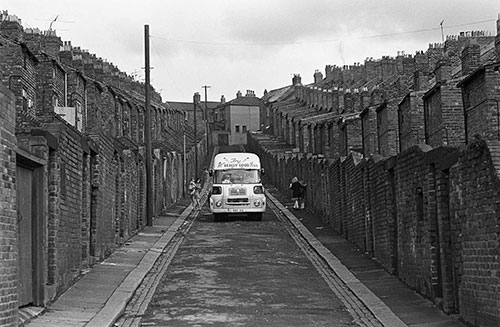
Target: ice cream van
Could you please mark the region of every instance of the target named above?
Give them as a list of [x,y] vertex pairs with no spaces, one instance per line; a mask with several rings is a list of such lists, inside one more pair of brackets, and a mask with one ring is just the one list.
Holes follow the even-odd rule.
[[218,220],[229,214],[246,214],[257,220],[262,219],[262,215],[266,208],[266,198],[264,194],[264,189],[261,180],[263,173],[259,157],[255,153],[240,152],[235,153],[220,153],[214,156],[212,169],[209,170],[209,174],[213,177],[213,185],[209,201],[210,209],[214,216],[214,220]]

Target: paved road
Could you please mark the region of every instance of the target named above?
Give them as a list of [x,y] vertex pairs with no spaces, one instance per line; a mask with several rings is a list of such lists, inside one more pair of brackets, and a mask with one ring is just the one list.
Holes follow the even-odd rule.
[[341,300],[335,295],[304,253],[290,236],[286,228],[276,217],[269,208],[261,221],[254,221],[244,218],[230,218],[226,221],[215,223],[208,210],[204,208],[183,240],[160,281],[140,322],[141,326],[320,326],[350,326],[357,326]]

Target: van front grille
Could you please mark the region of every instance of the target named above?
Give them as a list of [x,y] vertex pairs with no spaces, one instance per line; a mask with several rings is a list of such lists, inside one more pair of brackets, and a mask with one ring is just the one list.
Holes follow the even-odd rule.
[[243,196],[247,194],[246,188],[242,188],[234,187],[229,189],[229,195],[232,196]]
[[228,198],[227,201],[228,204],[247,204],[249,203],[249,199],[247,198]]

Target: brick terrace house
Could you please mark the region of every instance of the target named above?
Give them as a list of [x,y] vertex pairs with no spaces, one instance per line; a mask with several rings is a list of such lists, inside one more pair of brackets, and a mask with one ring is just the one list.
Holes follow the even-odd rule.
[[498,229],[500,222],[500,106],[500,19],[495,37],[484,31],[464,32],[447,38],[443,44],[430,44],[426,51],[417,51],[415,55],[400,53],[395,57],[369,58],[362,64],[341,67],[326,65],[325,78],[315,70],[313,83],[306,85],[293,81],[292,86],[269,91],[264,98],[270,128],[263,133],[253,133],[249,140],[249,147],[261,156],[268,175],[277,187],[287,193],[289,180],[298,175],[307,182],[307,206],[346,238],[371,255],[386,269],[448,313],[453,313],[472,326],[500,326],[500,267],[498,259],[500,248]]
[[[144,84],[136,81],[108,62],[59,38],[53,30],[24,29],[19,18],[4,11],[0,15],[0,159],[3,177],[0,186],[0,237],[2,244],[0,251],[3,259],[0,263],[0,326],[18,326],[18,308],[31,305],[44,306],[70,286],[80,272],[106,257],[145,226],[145,177]],[[151,98],[151,132],[153,148],[152,160],[154,189],[154,216],[181,197],[185,186],[183,181],[182,130],[192,130],[192,124],[184,121],[184,114],[162,102],[158,93],[153,90]],[[186,157],[191,158],[196,150],[205,154],[205,148],[202,141],[199,146],[189,148]],[[189,164],[186,171],[193,171],[193,166]]]

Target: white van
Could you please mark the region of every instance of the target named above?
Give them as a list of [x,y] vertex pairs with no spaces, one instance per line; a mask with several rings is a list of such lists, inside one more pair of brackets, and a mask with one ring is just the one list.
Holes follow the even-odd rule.
[[213,184],[209,202],[210,209],[214,216],[214,221],[228,214],[247,214],[258,220],[262,220],[262,214],[266,209],[266,199],[261,179],[263,172],[259,158],[255,153],[240,152],[236,153],[222,153],[218,154],[214,157],[212,170],[208,171],[213,178]]

